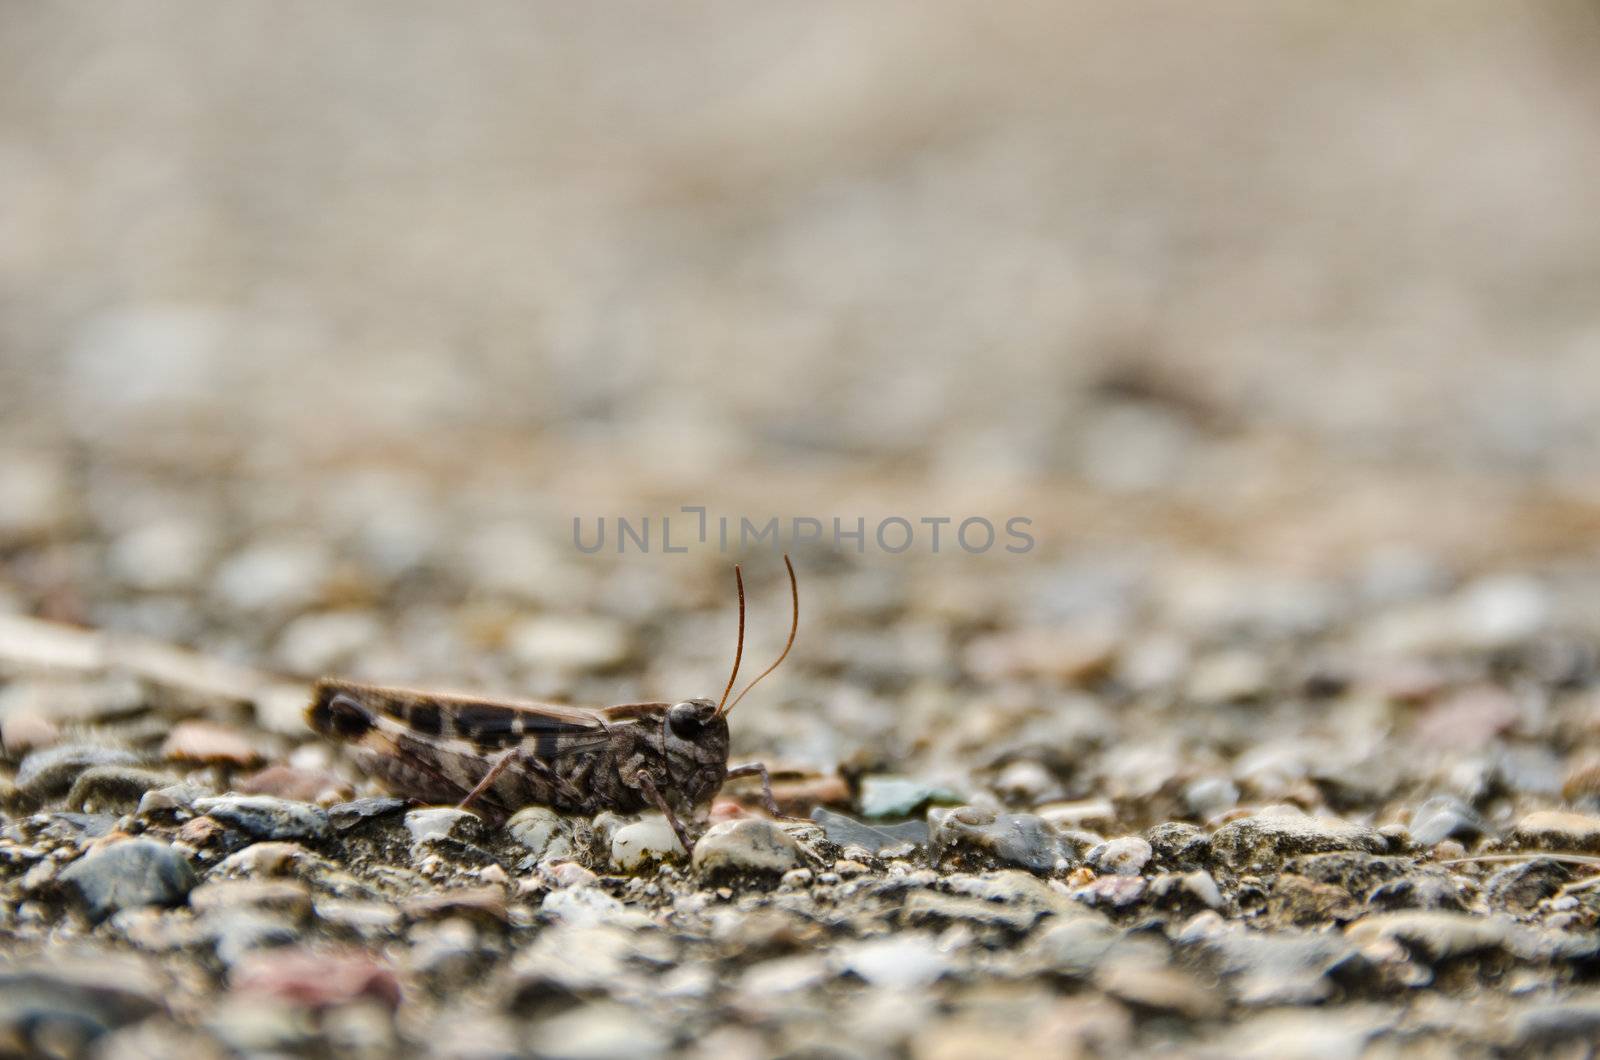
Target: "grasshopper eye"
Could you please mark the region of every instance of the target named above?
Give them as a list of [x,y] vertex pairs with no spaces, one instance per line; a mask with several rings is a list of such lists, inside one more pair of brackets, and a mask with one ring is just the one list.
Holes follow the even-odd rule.
[[709,717],[715,713],[715,706],[706,700],[692,700],[676,703],[667,711],[667,722],[674,736],[684,740],[691,740],[700,733]]

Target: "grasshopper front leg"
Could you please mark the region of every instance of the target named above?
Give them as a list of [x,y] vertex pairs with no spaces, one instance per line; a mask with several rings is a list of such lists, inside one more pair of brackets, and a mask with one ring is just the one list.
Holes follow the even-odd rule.
[[726,776],[728,780],[751,776],[759,776],[761,780],[764,806],[773,817],[781,820],[798,821],[807,820],[782,813],[777,804],[772,790],[770,774],[764,763],[752,763],[728,769]]
[[694,844],[684,826],[659,792],[648,771],[640,768],[635,775],[638,785],[650,801],[666,819],[674,831],[686,854],[692,858]]

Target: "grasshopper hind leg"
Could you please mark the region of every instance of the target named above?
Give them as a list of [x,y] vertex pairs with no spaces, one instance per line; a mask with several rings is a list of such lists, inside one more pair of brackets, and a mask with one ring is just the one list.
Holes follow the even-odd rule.
[[459,809],[470,809],[494,784],[519,755],[522,749],[518,746],[509,749],[497,758],[491,767],[468,794],[458,804]]

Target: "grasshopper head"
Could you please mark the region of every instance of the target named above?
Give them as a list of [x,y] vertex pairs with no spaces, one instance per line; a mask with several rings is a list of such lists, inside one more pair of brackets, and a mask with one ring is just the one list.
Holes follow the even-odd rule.
[[667,787],[689,808],[710,802],[720,788],[725,777],[729,745],[729,732],[726,720],[718,711],[715,702],[708,699],[693,699],[676,703],[668,708],[663,724],[663,741],[671,783]]

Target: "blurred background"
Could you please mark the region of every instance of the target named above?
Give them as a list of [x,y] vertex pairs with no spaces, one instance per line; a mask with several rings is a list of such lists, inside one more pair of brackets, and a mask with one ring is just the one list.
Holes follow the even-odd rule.
[[[1273,655],[1200,665],[1242,629],[1331,635],[1361,609],[1427,599],[1371,636],[1386,646],[1516,636],[1585,601],[1550,596],[1551,579],[1589,586],[1600,512],[1600,9],[1592,3],[1407,5],[812,3],[385,3],[4,4],[0,19],[0,604],[7,610],[157,637],[300,677],[328,670],[598,701],[712,691],[732,646],[730,554],[584,556],[571,547],[572,518],[658,516],[688,503],[737,517],[1028,516],[1039,546],[1026,556],[808,551],[799,557],[807,611],[788,700],[829,717],[840,738],[793,734],[774,709],[745,707],[747,740],[820,765],[872,741],[914,740],[916,711],[973,695],[1025,698],[1112,671],[1132,690],[1210,678],[1213,698],[1261,687]],[[775,651],[785,610],[780,564],[766,550],[750,560],[753,655]]]

